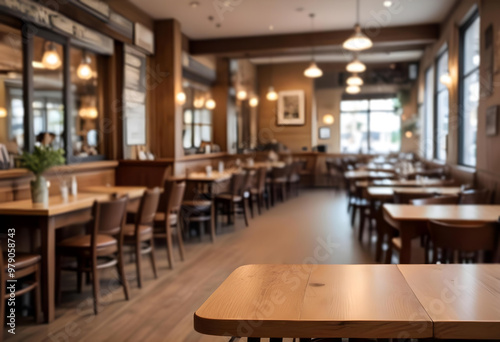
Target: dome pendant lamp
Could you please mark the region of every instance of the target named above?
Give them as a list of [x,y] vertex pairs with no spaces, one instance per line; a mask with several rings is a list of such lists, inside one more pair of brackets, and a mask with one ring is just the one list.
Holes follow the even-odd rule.
[[370,48],[374,45],[370,38],[365,35],[361,30],[360,23],[359,25],[360,19],[360,7],[359,0],[357,0],[356,17],[356,23],[354,27],[354,32],[343,44],[344,49],[351,51],[362,51]]
[[[314,45],[313,41],[312,48],[312,60],[310,65],[304,72],[304,76],[308,77],[309,78],[318,78],[323,76],[323,72],[317,65],[315,61]],[[314,33],[314,19],[315,15],[316,14],[312,13],[308,16],[310,16],[312,24],[312,33]]]

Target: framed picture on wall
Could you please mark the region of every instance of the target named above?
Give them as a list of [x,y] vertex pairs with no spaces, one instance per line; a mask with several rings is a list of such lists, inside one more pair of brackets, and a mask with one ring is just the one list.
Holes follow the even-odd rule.
[[303,90],[292,90],[290,91],[283,91],[279,92],[278,106],[277,121],[277,125],[284,125],[282,126],[291,125],[305,125],[305,95]]
[[329,127],[320,127],[319,130],[319,139],[323,140],[330,139],[331,137],[331,131]]

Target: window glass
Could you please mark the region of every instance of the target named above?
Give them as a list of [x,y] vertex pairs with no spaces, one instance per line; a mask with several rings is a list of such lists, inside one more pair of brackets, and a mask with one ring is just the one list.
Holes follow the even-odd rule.
[[34,96],[33,109],[35,118],[34,127],[34,132],[36,143],[43,145],[49,145],[55,148],[65,148],[64,143],[64,120],[65,111],[63,101],[63,46],[54,42],[37,36],[34,39],[34,59],[33,63],[34,71],[33,81],[34,85]]
[[438,57],[436,65],[437,74],[436,81],[437,96],[436,97],[436,131],[435,135],[436,147],[436,152],[435,156],[437,160],[446,161],[447,155],[446,146],[447,148],[447,140],[449,128],[449,94],[447,86],[440,81],[441,76],[448,74],[448,53],[447,51]]
[[367,100],[345,100],[341,102],[341,111],[367,111],[369,107],[369,101]]
[[183,147],[186,149],[196,149],[202,147],[203,143],[212,143],[212,110],[206,108],[207,100],[211,98],[210,93],[206,90],[202,90],[201,85],[194,88],[189,86],[183,89],[186,95],[186,102],[183,107],[184,108]]
[[401,142],[401,118],[394,110],[394,104],[391,99],[390,102],[392,111],[383,112],[376,111],[370,112],[370,153],[382,153],[395,152],[399,151]]
[[431,66],[426,72],[425,79],[424,106],[424,126],[424,139],[423,143],[424,149],[424,157],[428,159],[433,159],[434,139],[434,128],[433,130],[434,124],[434,70]]
[[357,153],[361,152],[366,153],[368,150],[368,113],[351,113],[345,113],[341,113],[341,151],[344,153]]
[[24,116],[23,93],[23,67],[22,36],[20,31],[0,24],[0,50],[1,54],[0,71],[0,144],[4,146],[9,156],[9,160],[2,159],[0,163],[0,168],[8,168],[14,166],[14,158],[18,156],[22,151],[24,147]]
[[74,156],[83,157],[102,154],[102,148],[99,142],[99,116],[98,91],[98,78],[97,57],[94,53],[73,47],[70,50],[71,65],[70,69],[71,75],[71,85],[73,105],[71,136],[73,153]]
[[473,21],[464,32],[463,42],[464,46],[463,52],[463,73],[467,74],[479,67],[480,63],[480,21],[479,17]]

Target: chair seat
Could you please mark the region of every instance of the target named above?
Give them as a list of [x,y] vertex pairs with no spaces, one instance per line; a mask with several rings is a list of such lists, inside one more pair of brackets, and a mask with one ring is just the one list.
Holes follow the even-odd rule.
[[204,211],[210,209],[212,203],[211,201],[199,200],[188,200],[182,202],[182,206],[188,209],[194,209],[198,211]]
[[243,199],[242,198],[241,196],[236,196],[229,194],[220,194],[216,196],[216,199],[221,200],[231,201],[235,202],[239,202]]
[[[62,247],[83,248],[91,248],[91,235],[80,235],[74,237],[68,238],[60,242],[58,246]],[[117,244],[117,240],[113,237],[109,235],[101,234],[97,234],[97,248],[102,248],[112,246]]]
[[[18,270],[34,265],[40,262],[41,258],[41,256],[39,255],[23,253],[16,253],[14,265],[15,269]],[[4,265],[4,270],[7,271],[8,265],[8,257],[7,253],[4,253],[3,258]]]
[[300,181],[300,176],[296,174],[294,174],[290,176],[289,181],[291,183],[295,183]]
[[[164,222],[165,220],[165,213],[161,212],[157,212],[155,215],[154,221],[157,222]],[[176,224],[177,222],[177,214],[169,214],[169,219],[171,224]]]
[[[131,237],[135,236],[135,225],[133,224],[128,224],[124,226],[124,232],[123,232],[125,237]],[[153,229],[151,226],[141,225],[139,227],[139,234],[142,235],[147,235],[152,233]]]
[[271,181],[272,184],[277,184],[286,183],[288,181],[287,178],[288,177],[279,177],[277,178],[273,178]]

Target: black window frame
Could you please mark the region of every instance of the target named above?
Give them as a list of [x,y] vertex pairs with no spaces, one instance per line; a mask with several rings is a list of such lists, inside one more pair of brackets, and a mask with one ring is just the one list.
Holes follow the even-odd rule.
[[[438,74],[438,68],[440,60],[446,54],[448,54],[447,72],[449,73],[449,49],[447,45],[436,57],[435,62],[434,72],[435,76],[434,88],[434,116],[433,120],[434,124],[433,129],[433,137],[434,141],[433,148],[433,159],[440,162],[446,162],[448,157],[448,152],[445,160],[438,159],[438,143],[439,139],[438,132],[439,128],[438,127],[439,120],[438,115],[438,99],[440,94],[445,91],[448,91],[449,96],[449,89],[446,87],[440,90],[438,86],[439,84],[441,75]],[[448,104],[448,112],[449,110],[449,102]],[[448,133],[449,135],[449,128]]]

